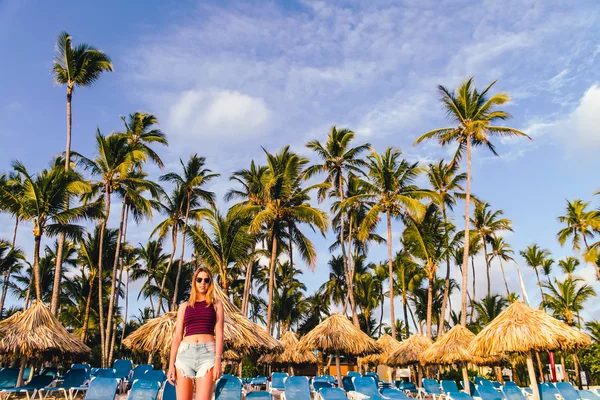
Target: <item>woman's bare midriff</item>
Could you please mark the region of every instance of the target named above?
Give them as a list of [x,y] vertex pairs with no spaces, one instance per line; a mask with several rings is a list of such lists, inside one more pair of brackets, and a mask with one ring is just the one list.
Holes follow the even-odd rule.
[[195,334],[197,335],[184,336],[182,340],[182,342],[187,343],[204,343],[215,342],[215,336],[211,334]]

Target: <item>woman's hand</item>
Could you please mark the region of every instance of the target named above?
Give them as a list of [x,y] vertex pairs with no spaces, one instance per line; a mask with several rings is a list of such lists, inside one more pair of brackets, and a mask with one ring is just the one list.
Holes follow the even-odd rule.
[[221,376],[221,370],[222,372],[221,363],[221,358],[216,358],[215,361],[213,369],[213,381],[216,382]]
[[168,380],[171,384],[176,385],[176,376],[175,367],[172,365],[170,365],[168,370],[167,377]]

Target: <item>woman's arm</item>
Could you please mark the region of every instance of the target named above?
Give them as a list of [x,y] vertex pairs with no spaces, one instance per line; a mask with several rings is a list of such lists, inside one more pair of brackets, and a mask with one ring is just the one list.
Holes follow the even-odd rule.
[[184,325],[183,327],[185,310],[187,305],[184,303],[180,305],[177,316],[175,331],[173,337],[171,348],[168,373],[167,377],[169,381],[174,385],[176,380],[175,367],[175,362],[178,349],[183,337]]
[[221,364],[224,348],[224,337],[223,333],[224,329],[224,317],[223,304],[219,301],[215,302],[216,314],[215,337],[215,346],[216,350],[215,357],[215,362],[213,370],[213,378],[215,381],[218,380],[221,375]]

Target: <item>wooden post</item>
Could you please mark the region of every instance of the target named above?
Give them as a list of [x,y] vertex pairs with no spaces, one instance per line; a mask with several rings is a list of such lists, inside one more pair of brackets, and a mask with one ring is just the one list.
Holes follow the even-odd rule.
[[462,369],[463,383],[464,389],[466,392],[466,393],[470,395],[470,387],[466,362],[462,362],[461,365]]
[[342,388],[341,369],[339,352],[337,352],[336,355],[336,370],[337,374],[338,386],[340,388]]
[[16,387],[19,387],[23,385],[23,381],[24,371],[26,364],[27,360],[26,356],[22,356],[21,360],[20,367],[17,379]]
[[536,378],[534,365],[533,364],[533,360],[532,355],[530,350],[528,353],[527,351],[527,367],[530,380],[530,384],[532,389],[533,395],[533,399],[531,400],[540,400],[539,390]]

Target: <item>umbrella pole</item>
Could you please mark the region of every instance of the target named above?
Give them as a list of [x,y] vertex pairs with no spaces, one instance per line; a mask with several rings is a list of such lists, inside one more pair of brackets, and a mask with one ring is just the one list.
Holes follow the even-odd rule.
[[527,358],[526,362],[527,364],[528,372],[530,379],[531,386],[533,393],[533,400],[540,400],[539,390],[536,379],[532,356],[531,351],[530,351],[528,352],[527,353]]
[[[463,383],[464,389],[466,392],[466,393],[470,395],[470,387],[467,368],[465,362],[464,362],[462,363],[461,364],[462,369]],[[539,400],[539,399],[540,398],[536,399]]]
[[21,360],[20,367],[17,379],[16,387],[18,387],[22,386],[23,382],[24,370],[26,365],[27,359],[25,356],[22,356]]
[[341,372],[340,359],[339,352],[337,352],[336,355],[336,369],[337,373],[338,387],[341,388],[342,388]]

